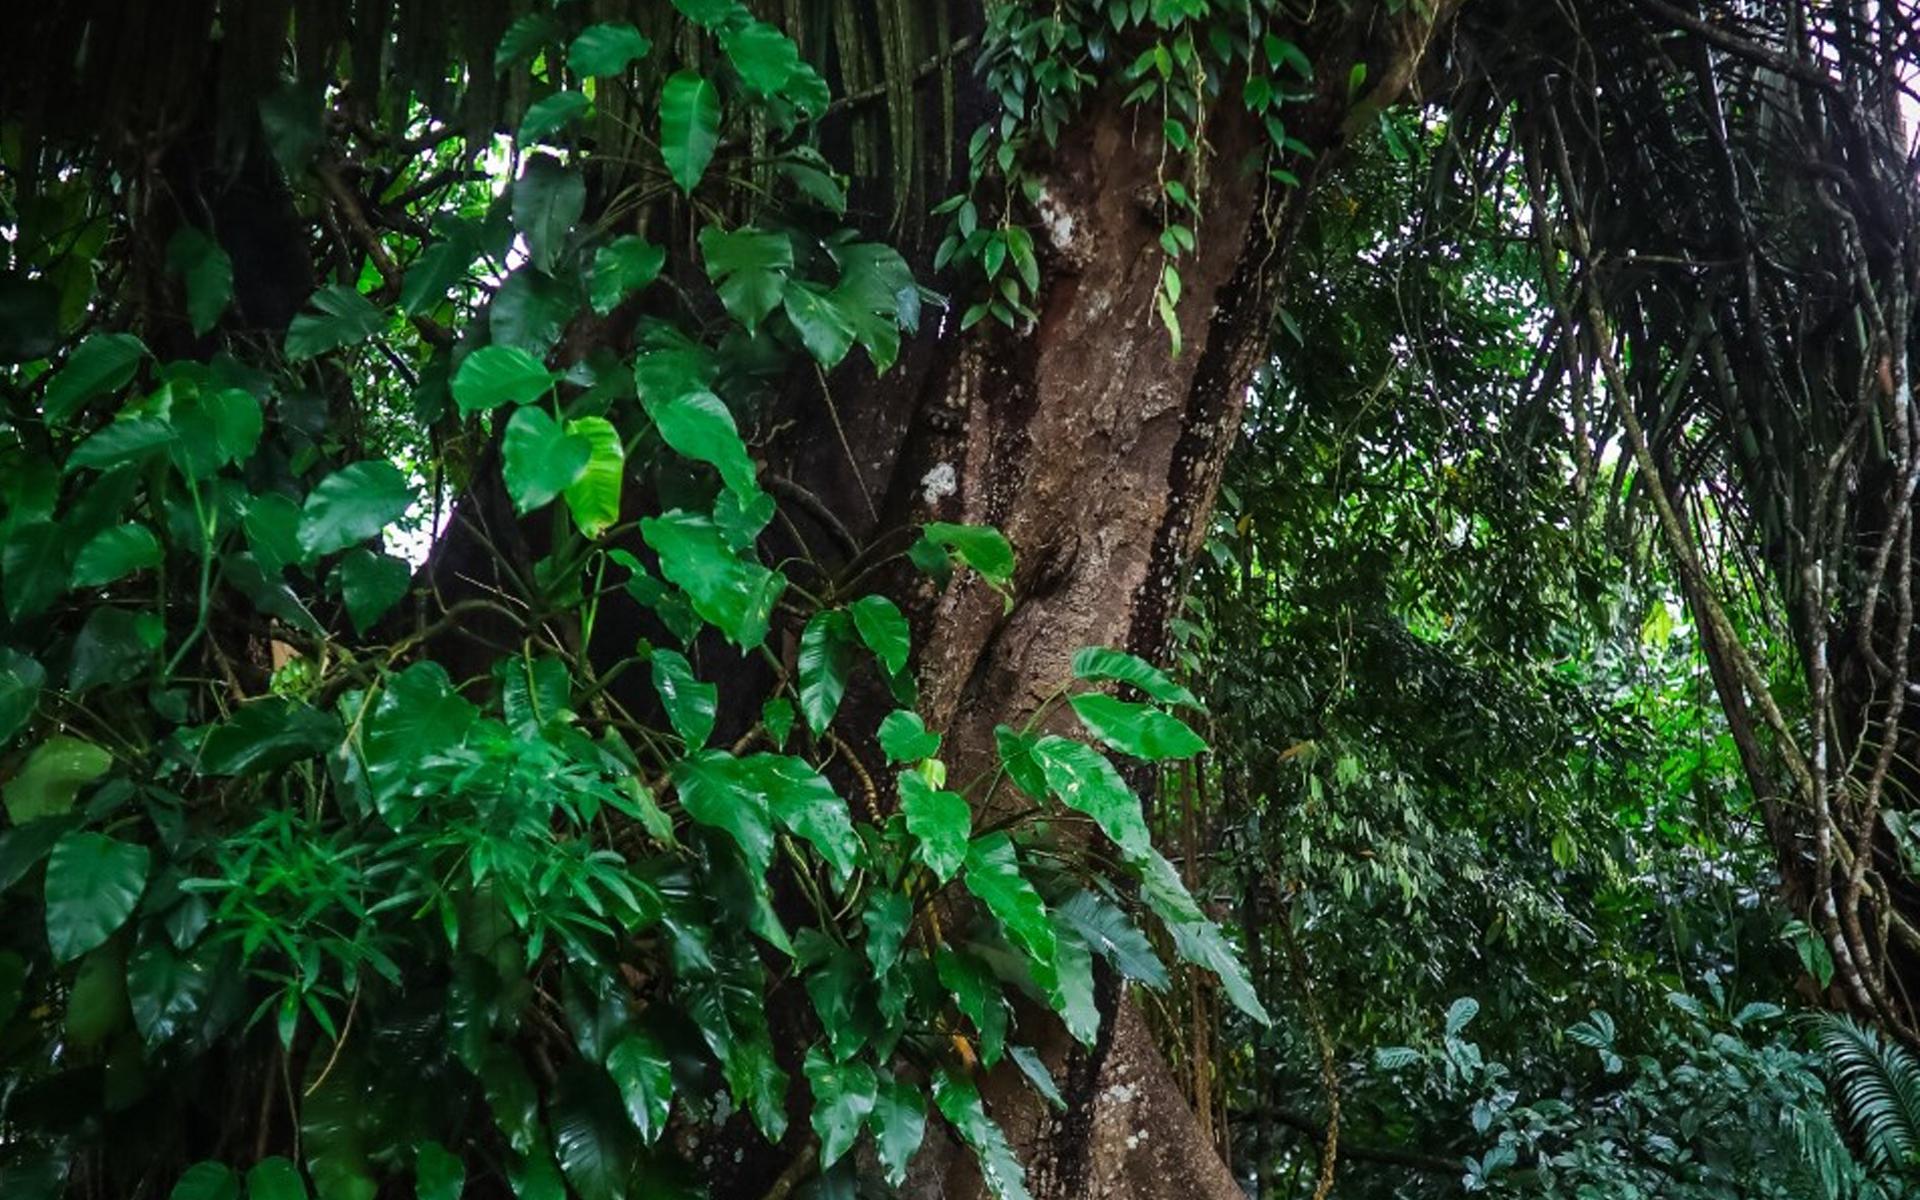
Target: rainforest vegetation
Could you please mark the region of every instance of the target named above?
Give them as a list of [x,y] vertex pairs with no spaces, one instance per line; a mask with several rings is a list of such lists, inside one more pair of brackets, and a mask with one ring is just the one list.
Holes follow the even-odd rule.
[[47,0],[10,7],[0,51],[0,1196],[8,1200],[585,1200],[870,1198],[1876,1200],[1920,1194],[1919,332],[1920,6],[1900,0]]

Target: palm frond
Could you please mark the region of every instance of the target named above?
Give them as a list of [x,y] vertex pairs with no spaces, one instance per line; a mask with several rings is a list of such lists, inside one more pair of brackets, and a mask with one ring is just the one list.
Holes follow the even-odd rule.
[[1814,1018],[1816,1036],[1846,1120],[1861,1137],[1868,1167],[1881,1170],[1908,1170],[1920,1159],[1920,1057],[1848,1017],[1834,1014],[1820,1014]]

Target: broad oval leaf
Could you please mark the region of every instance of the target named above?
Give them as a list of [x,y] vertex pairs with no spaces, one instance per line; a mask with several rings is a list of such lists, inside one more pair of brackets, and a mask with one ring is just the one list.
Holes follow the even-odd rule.
[[828,1169],[853,1147],[875,1106],[877,1095],[877,1083],[872,1067],[861,1061],[836,1062],[815,1046],[806,1056],[804,1070],[813,1098],[811,1123],[820,1140],[820,1167]]
[[1152,761],[1187,758],[1205,752],[1207,743],[1183,722],[1155,707],[1121,700],[1099,693],[1083,693],[1072,696],[1069,702],[1088,730],[1108,745],[1121,752]]
[[280,1156],[268,1156],[250,1168],[246,1177],[247,1200],[308,1200],[308,1189],[296,1166],[287,1158]]
[[721,109],[718,94],[711,83],[697,72],[683,69],[670,77],[663,86],[660,101],[661,153],[671,177],[684,193],[691,193],[700,181],[717,148]]
[[63,425],[89,401],[101,395],[116,391],[130,381],[148,351],[140,339],[132,334],[94,334],[79,345],[47,386],[42,403],[45,419],[49,425]]
[[285,353],[289,360],[300,361],[357,344],[367,339],[385,324],[386,315],[366,297],[351,287],[336,284],[321,288],[309,299],[309,308],[294,317],[285,335]]
[[609,22],[589,26],[576,37],[569,47],[567,59],[569,69],[581,76],[614,76],[623,73],[631,63],[645,56],[653,44],[631,24],[623,22]]
[[540,407],[529,406],[517,409],[506,428],[502,448],[504,482],[517,511],[524,514],[549,503],[583,477],[592,456],[592,444],[585,438],[568,432]]
[[595,311],[603,315],[609,313],[629,294],[644,288],[658,276],[665,261],[666,249],[637,235],[627,234],[598,249],[594,257],[590,285],[591,299]]
[[150,858],[148,849],[93,832],[77,831],[66,834],[55,845],[48,861],[45,885],[47,939],[56,961],[67,962],[103,944],[129,917],[145,888]]
[[527,404],[544,396],[553,386],[554,376],[543,363],[525,350],[510,346],[486,346],[468,353],[450,381],[450,390],[461,412],[468,413],[491,410],[505,404]]
[[901,807],[908,830],[918,842],[914,854],[942,884],[951,879],[966,861],[968,843],[971,833],[971,812],[965,799],[956,793],[937,789],[917,772],[909,771],[899,776]]
[[240,1200],[239,1180],[233,1169],[224,1164],[211,1161],[202,1161],[191,1166],[182,1174],[169,1195],[169,1200]]
[[890,599],[879,595],[867,595],[849,605],[855,627],[863,641],[891,674],[897,674],[906,667],[911,647],[911,636],[906,618]]
[[377,536],[386,526],[403,516],[416,499],[414,490],[397,467],[383,459],[353,464],[329,475],[310,493],[302,507],[297,533],[298,544],[307,562]]
[[643,404],[667,445],[682,455],[714,466],[730,489],[741,495],[758,492],[757,471],[741,438],[733,416],[719,397],[708,391],[692,391],[666,399],[654,399],[643,394]]
[[528,156],[521,174],[512,187],[512,215],[514,225],[526,239],[531,263],[540,271],[551,273],[564,247],[567,235],[583,215],[586,195],[584,182],[579,173],[569,168],[553,155],[539,153]]
[[79,792],[107,772],[114,762],[110,753],[95,744],[67,735],[55,735],[36,747],[18,773],[0,789],[10,821],[17,826],[45,817],[63,814],[71,809]]

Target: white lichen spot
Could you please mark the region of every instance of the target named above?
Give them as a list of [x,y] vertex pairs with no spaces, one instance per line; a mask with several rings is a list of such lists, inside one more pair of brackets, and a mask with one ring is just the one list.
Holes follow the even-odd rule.
[[953,464],[946,462],[939,462],[927,472],[920,482],[922,498],[929,507],[941,500],[958,492],[957,474]]
[[1057,250],[1064,251],[1070,247],[1075,233],[1075,221],[1073,215],[1053,197],[1049,191],[1042,189],[1037,197],[1036,204],[1043,226],[1051,243]]
[[1129,1134],[1126,1140],[1126,1148],[1129,1150],[1137,1149],[1142,1137],[1141,1134],[1136,1133],[1134,1134]]

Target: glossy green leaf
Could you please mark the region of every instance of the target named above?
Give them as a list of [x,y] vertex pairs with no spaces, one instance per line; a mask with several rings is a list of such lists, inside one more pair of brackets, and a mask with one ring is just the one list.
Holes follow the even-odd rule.
[[488,311],[489,333],[493,344],[521,349],[539,358],[550,352],[579,308],[579,298],[569,286],[545,272],[529,265],[512,272],[495,293]]
[[783,232],[746,227],[727,232],[709,224],[701,230],[699,241],[705,268],[726,309],[751,332],[782,302],[783,291],[794,264],[791,239]]
[[654,1038],[644,1032],[636,1031],[626,1035],[606,1056],[606,1069],[620,1091],[629,1120],[644,1142],[650,1145],[657,1141],[666,1128],[673,1094],[671,1065],[664,1049]]
[[519,177],[512,186],[512,213],[514,225],[526,239],[531,265],[543,272],[552,273],[565,245],[567,235],[583,215],[585,203],[585,184],[579,172],[569,168],[553,155],[537,152],[527,157]]
[[423,1141],[416,1149],[416,1200],[461,1200],[465,1181],[465,1166],[462,1160],[437,1141]]
[[129,683],[148,671],[165,637],[164,626],[156,615],[103,605],[93,609],[74,641],[70,660],[67,690],[76,695],[97,687]]
[[148,849],[97,833],[77,831],[63,836],[51,851],[46,870],[46,927],[49,947],[57,961],[67,962],[103,944],[128,919],[145,888],[150,858]]
[[749,494],[758,491],[757,470],[748,454],[731,413],[717,396],[708,391],[691,391],[664,400],[642,395],[643,403],[667,445],[684,456],[714,466],[730,489],[737,494]]
[[300,361],[359,344],[384,326],[387,316],[366,297],[354,289],[343,285],[330,285],[317,290],[309,300],[307,309],[294,317],[285,335],[285,354],[289,360]]
[[587,462],[578,478],[564,490],[563,496],[577,528],[588,538],[596,538],[619,522],[625,467],[625,451],[618,429],[604,417],[590,416],[567,421],[566,430],[569,437],[582,440],[590,447]]
[[878,732],[878,741],[884,755],[890,763],[909,763],[932,757],[938,753],[942,735],[928,730],[919,714],[906,710],[895,710],[882,719]]
[[898,776],[901,807],[909,832],[918,840],[913,854],[943,883],[951,879],[967,860],[972,815],[965,799],[956,793],[937,789],[917,772],[909,771]]
[[854,830],[846,802],[835,792],[830,782],[801,758],[773,754],[757,754],[740,761],[753,785],[762,792],[774,817],[793,834],[812,844],[840,881],[850,876],[862,847]]
[[986,906],[1014,943],[1023,948],[1034,963],[1036,976],[1045,988],[1051,983],[1057,955],[1057,939],[1042,898],[1021,871],[1012,843],[1005,833],[993,832],[972,840],[967,847],[963,880],[968,890]]
[[1175,704],[1200,709],[1204,708],[1191,691],[1175,682],[1164,672],[1139,657],[1122,651],[1101,647],[1084,647],[1075,653],[1072,663],[1073,672],[1077,678],[1093,682],[1114,681],[1132,685],[1153,699],[1168,704]]
[[31,521],[13,527],[0,551],[0,589],[8,616],[17,621],[43,612],[68,586],[69,573],[67,541],[60,527],[48,521]]
[[586,1063],[579,1063],[562,1073],[559,1087],[549,1107],[555,1159],[572,1190],[582,1200],[627,1200],[630,1171],[639,1151],[639,1143],[625,1113],[619,1093],[605,1071]]
[[143,525],[127,524],[104,530],[82,546],[74,562],[71,583],[79,587],[97,587],[112,583],[134,572],[158,565],[162,558],[161,547],[152,532]]
[[938,982],[951,994],[960,1013],[972,1022],[980,1038],[980,1061],[989,1067],[997,1063],[1003,1052],[1008,1023],[1008,1011],[999,980],[974,953],[943,945],[938,949],[935,959]]
[[132,334],[93,334],[77,347],[48,384],[42,399],[42,409],[48,425],[64,425],[91,399],[117,391],[128,383],[147,354],[146,346]]
[[1185,723],[1155,707],[1121,700],[1099,693],[1082,693],[1070,697],[1069,702],[1087,729],[1112,748],[1131,755],[1153,761],[1188,758],[1206,751],[1207,744]]
[[10,741],[30,720],[37,706],[46,677],[44,669],[36,659],[5,646],[0,646],[0,749],[4,749]]
[[211,1161],[203,1161],[192,1165],[181,1175],[169,1195],[169,1200],[240,1200],[240,1181],[234,1171],[225,1164]]
[[170,239],[167,249],[168,268],[183,277],[186,295],[186,309],[191,327],[196,336],[204,335],[213,328],[232,300],[233,288],[233,268],[229,254],[211,237],[191,225],[183,225]]
[[855,627],[863,641],[890,673],[896,674],[905,669],[910,653],[911,637],[907,620],[893,601],[881,595],[868,595],[858,599],[849,606]]
[[1050,914],[1053,920],[1056,952],[1052,977],[1046,988],[1050,1004],[1062,1018],[1070,1034],[1084,1045],[1093,1046],[1098,1035],[1101,1017],[1095,994],[1092,954],[1072,923],[1063,921],[1055,914]]
[[562,28],[552,13],[537,11],[519,15],[506,29],[495,49],[494,58],[494,70],[497,74],[519,63],[533,58],[546,46],[556,44],[562,39]]
[[584,437],[569,433],[544,410],[534,405],[517,409],[508,424],[502,446],[504,481],[517,511],[524,514],[549,503],[583,477],[592,455],[592,444]]
[[805,1056],[804,1071],[813,1097],[811,1124],[820,1141],[820,1165],[823,1170],[830,1167],[852,1148],[875,1107],[877,1086],[873,1069],[861,1061],[836,1062],[816,1046]]
[[882,1074],[878,1080],[873,1108],[869,1121],[879,1160],[889,1184],[897,1188],[905,1182],[907,1169],[924,1138],[926,1119],[925,1097],[919,1086]]
[[83,441],[69,454],[63,469],[68,472],[84,468],[106,470],[123,464],[147,459],[168,448],[175,438],[174,430],[167,424],[151,417],[122,417],[110,423]]
[[832,721],[844,696],[851,663],[852,622],[843,610],[826,610],[814,614],[803,629],[796,660],[800,706],[808,726],[816,735],[822,733]]
[[204,1006],[216,983],[209,955],[181,953],[163,939],[146,941],[131,957],[127,966],[126,989],[135,1025],[150,1047],[169,1040],[183,1032]]
[[569,69],[580,76],[616,76],[622,74],[633,62],[645,57],[653,44],[630,23],[613,22],[590,25],[576,37],[569,47],[567,59]]
[[448,293],[466,275],[479,253],[479,245],[470,223],[453,223],[443,235],[426,246],[406,273],[398,297],[401,310],[412,317],[427,314],[446,300]]
[[795,280],[788,283],[782,294],[785,311],[810,355],[824,368],[830,370],[839,365],[854,344],[856,332],[853,314],[843,308],[840,299],[831,293],[804,281]]
[[335,569],[343,602],[356,633],[363,635],[405,596],[411,581],[411,569],[405,561],[388,554],[376,554],[363,547],[354,547],[344,554]]
[[588,112],[592,106],[591,100],[583,93],[570,90],[562,90],[544,97],[529,106],[517,134],[517,140],[524,148],[563,128]]
[[683,192],[691,194],[704,174],[717,146],[721,112],[720,100],[712,84],[696,72],[684,69],[670,77],[663,86],[660,101],[660,140],[662,155],[670,176]]
[[592,304],[596,312],[604,315],[611,312],[627,296],[646,287],[657,278],[665,262],[666,249],[637,235],[629,234],[617,238],[596,251],[593,262],[590,286]]
[[763,21],[752,20],[727,27],[721,34],[721,44],[745,86],[764,98],[781,95],[794,74],[803,68],[798,48],[780,29]]
[[1015,1045],[1009,1048],[1009,1057],[1033,1086],[1036,1091],[1056,1109],[1065,1110],[1066,1102],[1046,1065],[1037,1052],[1028,1047]]
[[786,585],[786,577],[732,551],[711,519],[676,510],[659,517],[641,520],[642,539],[660,556],[661,571],[668,581],[685,591],[696,612],[744,650],[754,648],[765,642],[771,613]]
[[702,751],[674,761],[670,771],[682,807],[693,820],[726,833],[738,845],[755,874],[764,874],[771,862],[773,850],[772,819],[766,796],[743,780],[739,760],[724,751]]
[[996,748],[1009,777],[1017,787],[1036,800],[1046,797],[1048,789],[1044,773],[1033,755],[1033,749],[1039,739],[1033,735],[1001,725],[995,728]]
[[284,697],[266,697],[241,706],[228,720],[211,728],[200,747],[198,770],[206,775],[239,776],[260,773],[323,754],[339,744],[345,733],[339,721],[332,714]]
[[1149,941],[1119,906],[1084,888],[1075,893],[1055,909],[1055,917],[1071,926],[1095,953],[1106,959],[1124,976],[1158,992],[1170,985],[1166,969]]
[[697,750],[705,746],[711,735],[716,718],[718,689],[714,684],[699,681],[686,655],[667,649],[654,649],[651,660],[652,681],[675,731],[680,734],[689,749]]
[[1182,959],[1210,971],[1217,976],[1228,999],[1241,1011],[1263,1025],[1271,1025],[1271,1019],[1253,986],[1239,957],[1216,924],[1205,919],[1191,922],[1167,922],[1167,928],[1173,938],[1176,951]]
[[1004,536],[992,527],[930,522],[923,527],[924,537],[945,548],[991,583],[1003,587],[1011,583],[1015,568],[1014,552]]
[[107,751],[92,743],[67,735],[55,735],[36,747],[20,770],[0,788],[10,822],[18,825],[70,811],[80,790],[106,774],[113,764],[113,758]]
[[247,1200],[308,1200],[309,1192],[297,1167],[284,1156],[268,1156],[250,1168],[246,1177]]
[[384,460],[359,462],[328,475],[309,495],[303,505],[297,532],[298,543],[307,562],[378,536],[383,528],[403,516],[416,499],[414,489],[396,466]]
[[0,833],[0,891],[4,891],[17,883],[44,860],[60,837],[80,824],[80,814],[69,814],[44,818],[16,825]]
[[1031,1200],[1025,1185],[1024,1171],[1000,1127],[988,1116],[972,1079],[944,1067],[934,1073],[933,1090],[936,1107],[965,1144],[975,1152],[985,1184],[996,1200]]
[[1065,804],[1092,817],[1100,828],[1130,859],[1152,851],[1152,842],[1140,801],[1110,761],[1093,747],[1071,739],[1050,735],[1033,742],[1029,753],[1040,768],[1048,789]]
[[468,413],[491,410],[505,404],[526,404],[545,396],[553,385],[554,377],[536,357],[517,347],[496,345],[479,348],[465,357],[451,379],[450,390],[461,412]]

